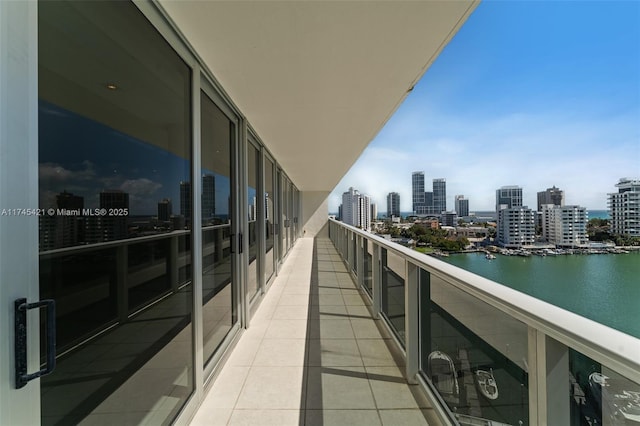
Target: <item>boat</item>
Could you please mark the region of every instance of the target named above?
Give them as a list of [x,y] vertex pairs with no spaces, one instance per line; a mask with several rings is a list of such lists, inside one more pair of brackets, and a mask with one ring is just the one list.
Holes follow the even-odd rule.
[[476,383],[481,394],[488,399],[492,400],[496,400],[498,397],[498,389],[497,384],[494,377],[492,369],[488,371],[479,369],[475,371],[475,375]]
[[492,254],[487,252],[485,255],[485,258],[489,260],[497,259],[496,258],[496,256]]
[[457,373],[453,361],[450,356],[443,352],[439,351],[432,351],[428,357],[428,364],[427,373],[433,384],[441,394],[459,396],[459,386],[457,380]]

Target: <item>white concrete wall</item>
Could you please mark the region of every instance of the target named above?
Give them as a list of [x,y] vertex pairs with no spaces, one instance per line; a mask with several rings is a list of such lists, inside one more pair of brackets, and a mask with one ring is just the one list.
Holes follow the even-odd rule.
[[303,237],[315,237],[321,229],[327,224],[328,218],[328,197],[330,193],[329,191],[301,191],[302,205],[302,211]]

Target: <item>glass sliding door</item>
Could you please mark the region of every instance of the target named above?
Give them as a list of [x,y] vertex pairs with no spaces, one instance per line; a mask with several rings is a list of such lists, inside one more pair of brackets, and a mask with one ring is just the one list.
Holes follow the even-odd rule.
[[39,219],[40,297],[55,299],[57,306],[57,367],[54,373],[41,379],[42,424],[104,423],[170,423],[193,392],[193,342],[191,329],[193,298],[191,282],[191,139],[191,70],[132,2],[51,2],[43,1],[38,3],[39,65],[39,207],[48,213]]
[[265,192],[264,196],[265,210],[265,269],[265,283],[268,283],[273,275],[275,267],[274,244],[274,221],[275,215],[274,168],[274,163],[269,157],[265,156],[264,161],[264,172]]
[[248,263],[247,302],[251,301],[258,293],[260,289],[260,280],[258,280],[258,275],[260,260],[260,256],[258,256],[258,220],[262,221],[263,215],[263,206],[258,204],[258,191],[259,187],[258,176],[260,176],[259,166],[260,160],[260,151],[253,143],[247,142],[247,169],[248,178],[247,197],[248,227],[246,232],[248,241]]
[[202,263],[203,347],[205,364],[212,358],[233,326],[238,323],[238,307],[237,280],[235,276],[235,258],[232,245],[232,236],[235,232],[234,211],[235,196],[234,192],[235,174],[233,163],[236,134],[236,125],[231,119],[212,99],[208,94],[203,92],[201,96],[201,141],[202,163],[201,173],[202,179]]

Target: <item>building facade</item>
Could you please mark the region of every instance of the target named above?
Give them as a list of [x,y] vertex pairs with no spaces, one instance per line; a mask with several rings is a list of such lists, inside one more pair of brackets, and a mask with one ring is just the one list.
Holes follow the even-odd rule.
[[435,214],[441,214],[447,210],[446,201],[446,179],[442,178],[433,179],[433,210]]
[[640,236],[640,179],[635,179],[621,178],[615,186],[618,188],[618,192],[608,194],[608,204],[610,220],[610,231],[614,234],[628,236]]
[[586,208],[577,205],[565,206],[561,206],[553,204],[542,205],[542,237],[558,247],[574,248],[585,247],[588,243],[587,227],[588,219],[588,213]]
[[464,195],[456,195],[455,198],[455,210],[460,217],[465,217],[469,216],[469,200],[464,197]]
[[424,172],[412,172],[412,211],[416,214],[422,214],[425,204],[425,181]]
[[396,192],[392,192],[387,195],[387,217],[391,218],[392,217],[400,217],[400,194]]
[[535,241],[535,212],[525,206],[515,207],[508,207],[504,203],[498,212],[497,236],[498,244],[506,248],[522,248],[532,245]]
[[496,212],[499,212],[501,210],[501,206],[505,205],[509,208],[514,207],[521,207],[523,204],[523,195],[522,188],[518,186],[504,186],[497,190],[496,191]]
[[365,230],[370,231],[371,227],[371,201],[369,196],[362,194],[357,190],[352,187],[350,187],[348,191],[344,192],[342,196],[341,220],[345,223]]
[[537,211],[541,212],[544,205],[549,205],[564,206],[564,191],[561,190],[554,185],[553,187],[537,193]]

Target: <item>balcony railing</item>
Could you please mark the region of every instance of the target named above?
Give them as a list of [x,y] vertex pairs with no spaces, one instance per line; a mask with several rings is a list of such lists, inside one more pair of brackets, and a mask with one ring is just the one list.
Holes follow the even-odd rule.
[[374,315],[382,317],[406,355],[406,377],[409,382],[421,383],[438,403],[437,408],[444,421],[453,420],[464,425],[488,424],[533,425],[622,425],[640,421],[640,340],[636,338],[464,270],[337,221],[329,219],[330,237],[359,284],[371,296]]

